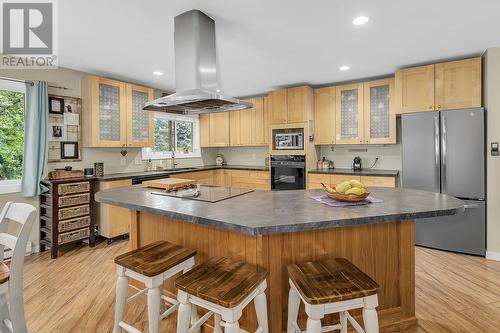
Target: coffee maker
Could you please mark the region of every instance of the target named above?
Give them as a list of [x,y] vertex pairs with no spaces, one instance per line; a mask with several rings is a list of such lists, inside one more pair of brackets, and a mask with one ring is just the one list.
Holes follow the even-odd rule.
[[353,161],[353,165],[352,166],[353,170],[357,171],[361,170],[362,166],[361,165],[361,158],[359,156],[355,156],[357,157],[354,157]]

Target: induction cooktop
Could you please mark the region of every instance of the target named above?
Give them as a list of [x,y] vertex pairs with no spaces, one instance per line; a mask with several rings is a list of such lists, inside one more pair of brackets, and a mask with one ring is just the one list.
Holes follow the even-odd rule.
[[196,187],[177,190],[154,191],[150,194],[193,200],[215,203],[224,200],[239,196],[253,192],[255,190],[249,189],[236,188],[212,185],[197,185]]

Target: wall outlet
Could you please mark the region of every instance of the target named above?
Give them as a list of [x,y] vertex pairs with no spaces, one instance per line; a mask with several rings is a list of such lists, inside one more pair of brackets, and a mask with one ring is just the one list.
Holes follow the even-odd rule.
[[136,156],[134,160],[134,164],[137,165],[141,165],[142,163],[142,161],[141,156]]
[[125,166],[127,161],[125,157],[121,157],[120,160],[120,164],[121,166]]

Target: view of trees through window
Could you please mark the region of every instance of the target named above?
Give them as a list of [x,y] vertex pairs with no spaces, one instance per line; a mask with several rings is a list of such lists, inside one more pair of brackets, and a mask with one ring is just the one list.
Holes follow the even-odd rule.
[[22,174],[23,151],[24,139],[24,105],[25,101],[23,93],[4,90],[0,90],[0,180],[7,180],[20,179]]
[[193,151],[193,123],[188,121],[175,121],[158,117],[154,117],[154,145],[152,149],[153,152],[166,152],[171,151],[175,145],[175,152],[189,153]]

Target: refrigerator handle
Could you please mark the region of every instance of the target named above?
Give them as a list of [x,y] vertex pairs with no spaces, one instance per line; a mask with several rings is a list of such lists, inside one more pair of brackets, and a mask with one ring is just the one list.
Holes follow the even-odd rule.
[[440,158],[439,153],[440,155],[439,130],[439,117],[435,115],[434,120],[434,129],[435,133],[434,144],[435,142],[434,148],[435,158],[436,178],[437,184],[439,184],[440,180]]
[[442,192],[445,193],[446,191],[446,170],[447,150],[447,140],[446,121],[446,117],[443,115],[441,115],[441,176]]

